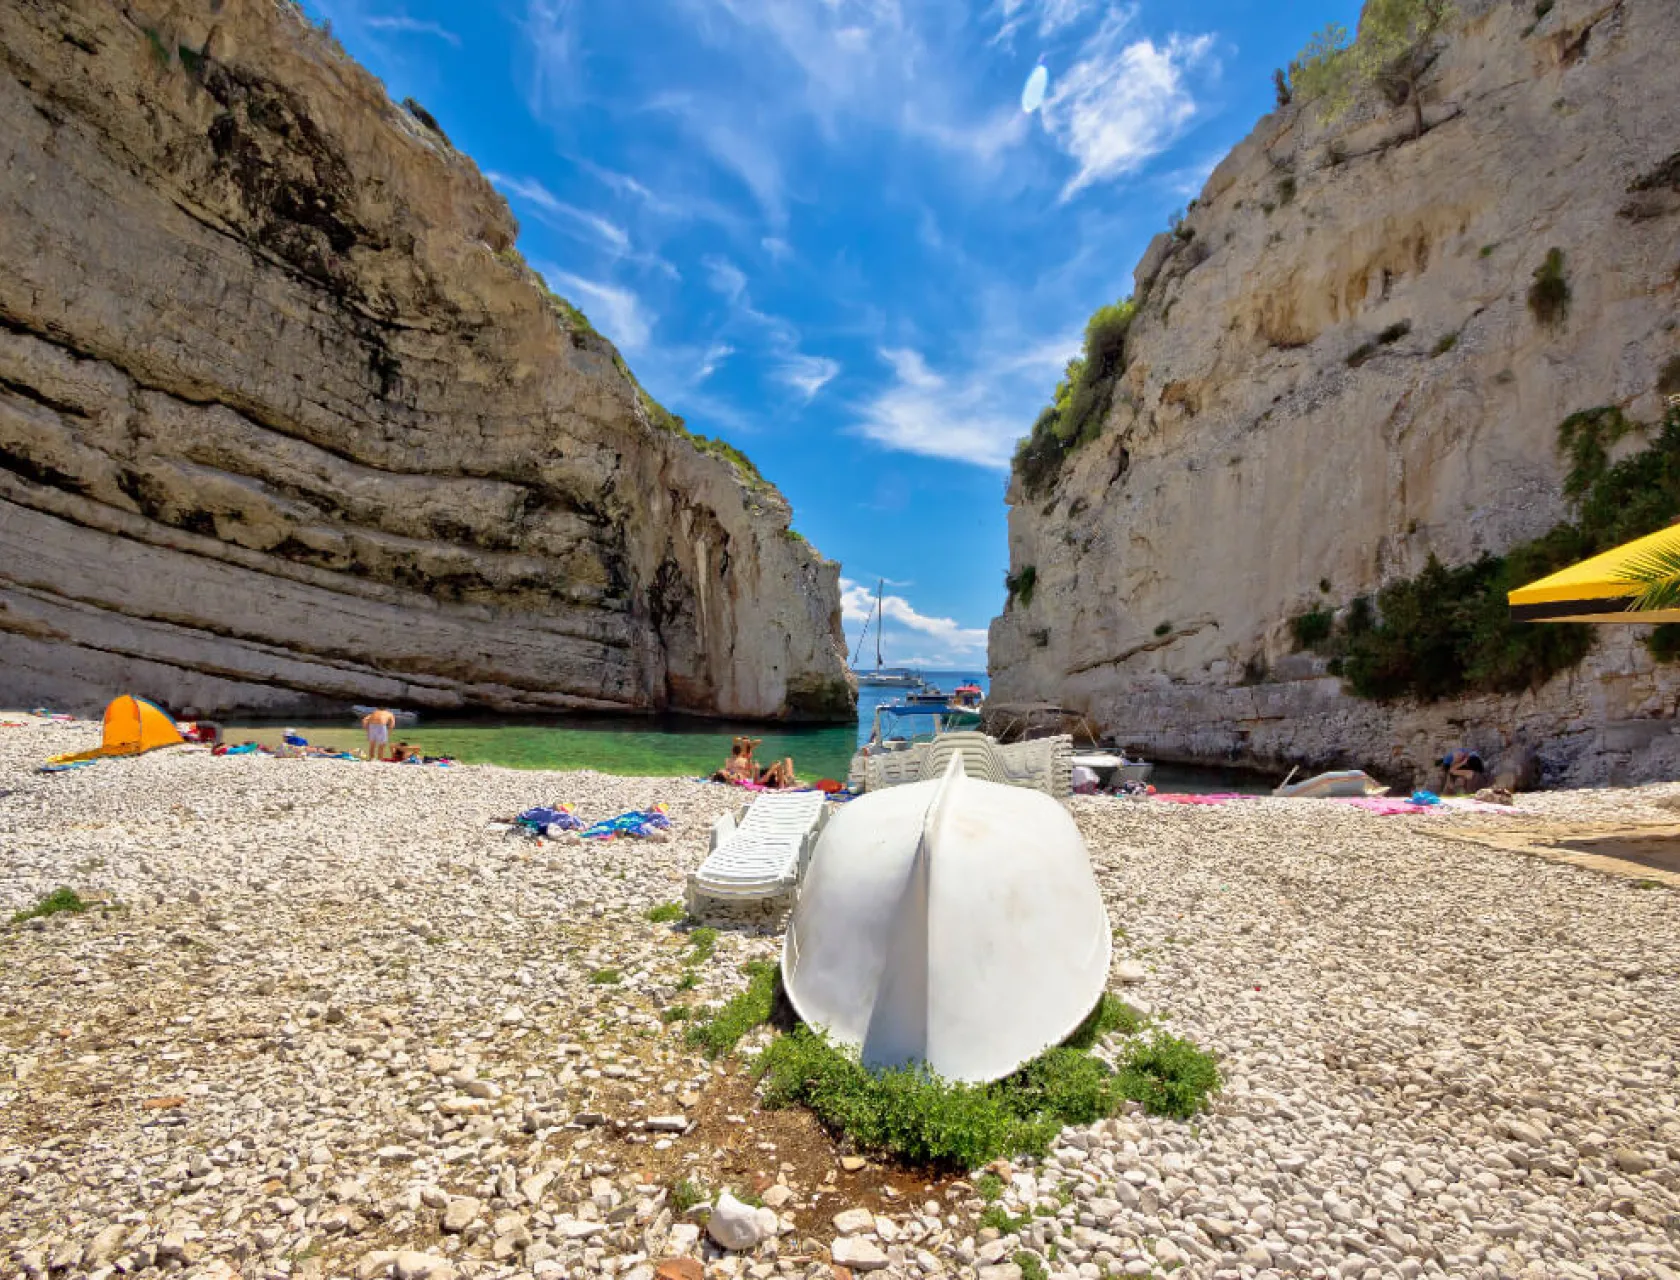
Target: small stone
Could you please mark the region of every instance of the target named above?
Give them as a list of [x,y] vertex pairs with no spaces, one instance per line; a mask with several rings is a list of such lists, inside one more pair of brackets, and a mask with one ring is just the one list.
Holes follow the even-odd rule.
[[699,1261],[691,1257],[674,1257],[662,1260],[654,1268],[655,1280],[705,1280],[704,1267]]
[[707,1232],[718,1245],[727,1250],[742,1251],[755,1247],[764,1238],[763,1226],[755,1209],[742,1203],[726,1190],[718,1197],[706,1224]]
[[365,1255],[356,1265],[354,1274],[357,1280],[376,1280],[389,1274],[399,1255],[396,1251],[386,1250],[375,1250]]
[[454,1280],[456,1273],[454,1266],[447,1260],[432,1254],[407,1250],[396,1253],[394,1261],[395,1280]]
[[688,1124],[686,1116],[681,1115],[651,1116],[646,1123],[646,1128],[651,1131],[662,1132],[681,1133],[687,1130]]
[[841,1156],[840,1165],[844,1171],[853,1173],[863,1170],[867,1165],[867,1159],[857,1156]]
[[832,1220],[835,1229],[843,1235],[848,1235],[873,1230],[874,1214],[866,1208],[854,1207],[842,1211],[834,1215]]
[[1655,1161],[1642,1153],[1630,1148],[1620,1148],[1615,1151],[1613,1159],[1617,1167],[1626,1173],[1633,1174],[1644,1173],[1655,1167]]
[[672,1226],[666,1241],[666,1247],[672,1254],[686,1254],[697,1246],[701,1229],[697,1224],[683,1222]]
[[832,1247],[832,1257],[835,1264],[857,1271],[871,1271],[887,1267],[889,1260],[887,1256],[873,1241],[857,1236],[845,1236],[835,1241]]
[[517,1025],[526,1021],[527,1014],[519,1005],[510,1005],[503,1009],[498,1020],[504,1025]]
[[451,1198],[444,1212],[442,1227],[443,1231],[458,1233],[466,1230],[478,1217],[483,1206],[477,1198],[464,1196]]
[[791,1188],[779,1184],[768,1187],[761,1197],[766,1205],[773,1209],[781,1209],[795,1196]]
[[1127,985],[1135,985],[1144,982],[1148,975],[1147,970],[1142,962],[1130,959],[1120,960],[1115,967],[1115,975],[1118,981]]

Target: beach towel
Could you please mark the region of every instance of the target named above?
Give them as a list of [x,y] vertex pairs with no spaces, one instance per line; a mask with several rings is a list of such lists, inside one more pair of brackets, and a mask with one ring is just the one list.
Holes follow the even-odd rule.
[[1236,793],[1192,794],[1173,793],[1156,793],[1153,798],[1157,800],[1172,803],[1194,805],[1221,805],[1232,801],[1255,798]]
[[645,837],[657,831],[670,829],[671,824],[666,807],[658,803],[649,811],[631,811],[597,823],[580,833],[582,838],[611,840],[619,836]]
[[95,763],[95,760],[82,760],[70,762],[56,763],[49,762],[38,767],[37,772],[42,773],[58,773],[88,767]]
[[569,804],[563,802],[554,806],[536,806],[520,813],[515,820],[515,824],[534,833],[555,836],[568,831],[581,830],[585,824],[576,816],[575,809]]

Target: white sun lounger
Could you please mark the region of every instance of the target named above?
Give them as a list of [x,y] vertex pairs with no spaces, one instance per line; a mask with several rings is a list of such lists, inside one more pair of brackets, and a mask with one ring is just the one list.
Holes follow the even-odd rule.
[[699,916],[704,900],[739,902],[773,899],[794,891],[808,863],[827,815],[826,796],[820,791],[786,793],[764,792],[738,814],[725,814],[713,823],[709,855],[687,881],[687,906],[690,914]]

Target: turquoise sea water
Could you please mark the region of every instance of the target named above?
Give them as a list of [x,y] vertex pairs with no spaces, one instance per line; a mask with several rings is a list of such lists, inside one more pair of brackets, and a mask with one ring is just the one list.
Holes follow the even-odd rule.
[[[419,724],[398,727],[392,739],[416,744],[425,754],[451,756],[465,763],[488,763],[532,769],[593,769],[613,774],[645,776],[701,776],[722,767],[734,735],[744,733],[763,740],[754,757],[764,764],[791,755],[800,778],[845,780],[851,756],[868,732],[876,704],[900,698],[902,690],[864,688],[859,690],[859,716],[857,724],[832,726],[756,725],[688,717],[632,717],[580,716],[544,719],[434,718],[422,715]],[[243,722],[224,728],[229,742],[254,740],[277,746],[285,726],[295,727],[313,743],[360,750],[366,739],[352,714],[340,720],[288,721],[284,724]],[[947,693],[966,679],[988,687],[982,672],[925,672],[926,677]]]

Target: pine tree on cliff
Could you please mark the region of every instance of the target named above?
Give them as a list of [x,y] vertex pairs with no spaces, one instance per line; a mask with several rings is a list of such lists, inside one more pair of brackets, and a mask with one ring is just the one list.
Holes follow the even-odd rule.
[[1289,80],[1295,98],[1317,100],[1326,122],[1342,115],[1363,92],[1377,87],[1393,102],[1408,101],[1413,113],[1415,138],[1425,131],[1420,80],[1433,59],[1433,40],[1456,13],[1452,0],[1369,0],[1362,14],[1356,37],[1350,41],[1345,27],[1333,23],[1316,34],[1291,66]]

